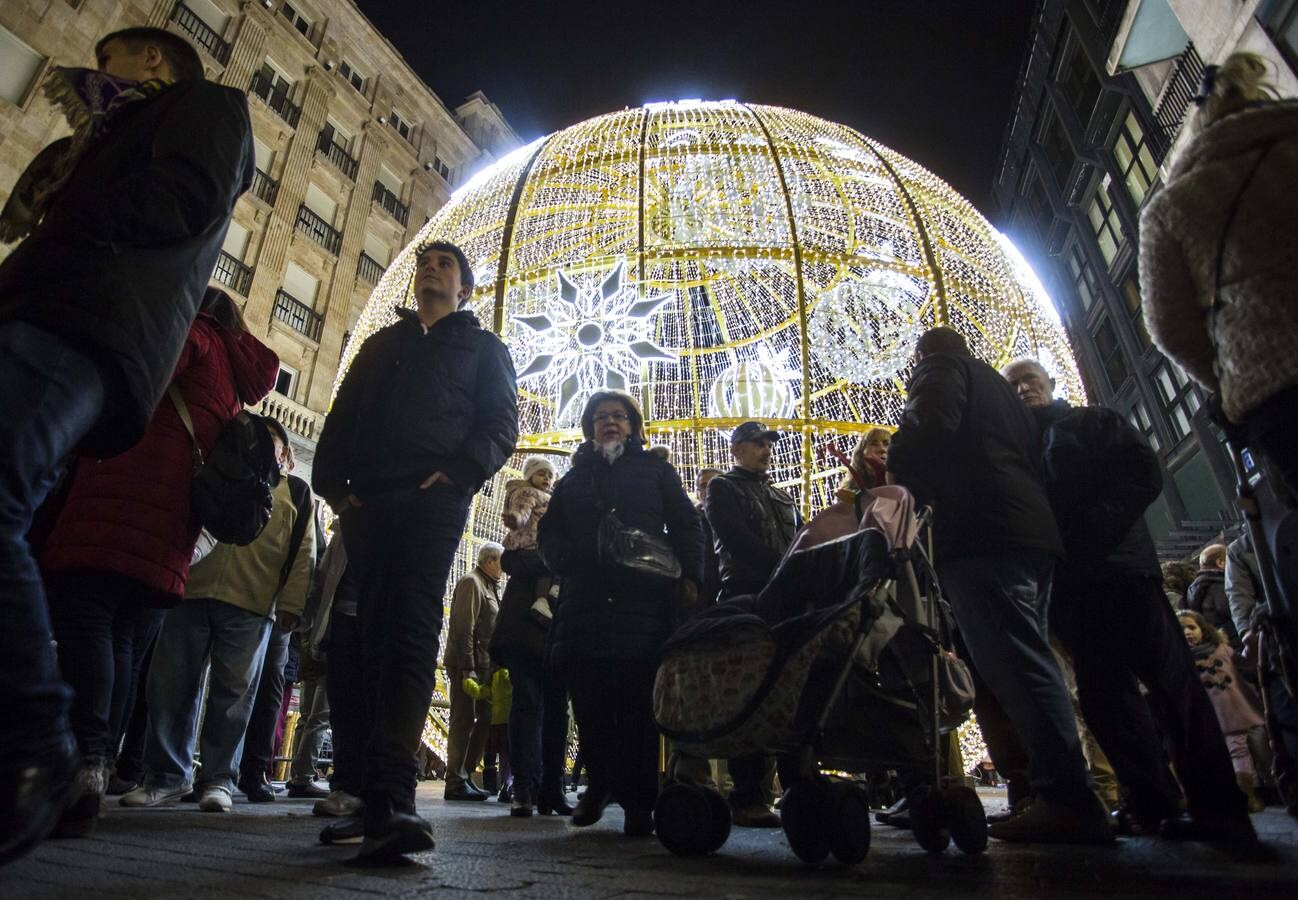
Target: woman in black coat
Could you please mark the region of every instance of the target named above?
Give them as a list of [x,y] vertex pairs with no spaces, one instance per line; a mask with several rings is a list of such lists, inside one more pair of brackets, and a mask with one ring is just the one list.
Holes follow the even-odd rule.
[[[617,799],[626,811],[624,831],[631,836],[652,833],[652,810],[657,794],[657,734],[652,717],[652,689],[658,651],[668,635],[677,609],[694,601],[702,574],[702,531],[699,516],[670,463],[644,450],[643,417],[634,399],[620,391],[599,391],[590,398],[581,416],[585,440],[573,457],[571,470],[557,483],[547,513],[540,523],[538,537],[542,560],[563,579],[550,636],[551,664],[565,672],[582,743],[582,752],[590,783],[572,818],[577,827],[596,823],[611,800]],[[603,512],[614,508],[622,522],[650,533],[666,535],[681,564],[683,576],[676,591],[660,592],[615,587],[602,569],[597,552],[597,533]]]

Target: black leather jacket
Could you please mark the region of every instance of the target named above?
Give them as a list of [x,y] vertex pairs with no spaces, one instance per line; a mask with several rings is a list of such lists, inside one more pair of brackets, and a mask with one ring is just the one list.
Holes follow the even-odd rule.
[[706,517],[714,532],[720,573],[722,599],[748,593],[755,593],[764,587],[803,522],[792,495],[771,484],[768,476],[736,466],[729,472],[714,478],[709,484],[705,506]]

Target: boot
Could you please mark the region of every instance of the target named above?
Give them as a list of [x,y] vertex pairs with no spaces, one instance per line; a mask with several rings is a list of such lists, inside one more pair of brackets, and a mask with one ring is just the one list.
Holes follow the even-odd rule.
[[108,763],[104,757],[85,756],[75,778],[75,790],[80,794],[79,799],[66,809],[52,832],[52,837],[63,838],[86,837],[93,833],[98,819],[104,814],[108,777]]
[[547,791],[543,785],[537,804],[539,814],[543,816],[553,815],[564,816],[571,816],[574,812],[573,808],[567,801],[561,790],[552,789]]
[[533,813],[533,800],[530,782],[525,779],[515,781],[510,812],[511,817],[531,817]]
[[1246,796],[1249,813],[1261,813],[1265,808],[1265,804],[1258,798],[1255,788],[1255,775],[1251,772],[1236,772],[1236,779],[1240,790]]

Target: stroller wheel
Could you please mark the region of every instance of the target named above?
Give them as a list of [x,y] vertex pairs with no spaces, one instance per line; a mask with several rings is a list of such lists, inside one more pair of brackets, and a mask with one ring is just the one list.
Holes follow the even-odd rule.
[[848,781],[834,781],[830,787],[830,797],[833,803],[833,814],[829,821],[830,833],[829,837],[830,849],[835,859],[846,865],[854,865],[864,860],[869,851],[871,842],[869,796],[864,786]]
[[958,848],[966,854],[978,854],[984,852],[988,844],[988,834],[985,813],[981,800],[973,789],[965,786],[947,788],[943,793],[943,804],[947,813],[951,837]]
[[705,790],[697,785],[681,783],[674,783],[666,786],[659,795],[654,808],[655,828],[660,841],[664,847],[674,854],[684,856],[697,856],[705,854],[717,848],[711,846],[715,829],[713,822],[712,808]]
[[726,842],[730,833],[732,821],[730,806],[718,791],[704,788],[703,790],[710,809],[710,823],[711,827],[706,852],[714,852],[720,849]]
[[910,804],[912,832],[918,844],[927,851],[934,853],[940,853],[946,850],[951,841],[951,833],[948,829],[946,816],[941,793],[926,785],[915,790],[911,795]]
[[830,845],[828,813],[833,809],[833,799],[830,785],[827,779],[817,776],[793,783],[786,791],[781,809],[782,826],[792,851],[804,862],[811,865],[817,865],[825,860],[831,849]]

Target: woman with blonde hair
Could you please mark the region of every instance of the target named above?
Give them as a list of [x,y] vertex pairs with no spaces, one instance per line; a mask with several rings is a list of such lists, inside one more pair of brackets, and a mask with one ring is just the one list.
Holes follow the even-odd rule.
[[863,434],[854,448],[850,458],[850,467],[839,487],[836,495],[839,500],[851,502],[865,490],[879,487],[886,484],[886,463],[888,450],[891,440],[891,432],[881,427],[876,427]]

